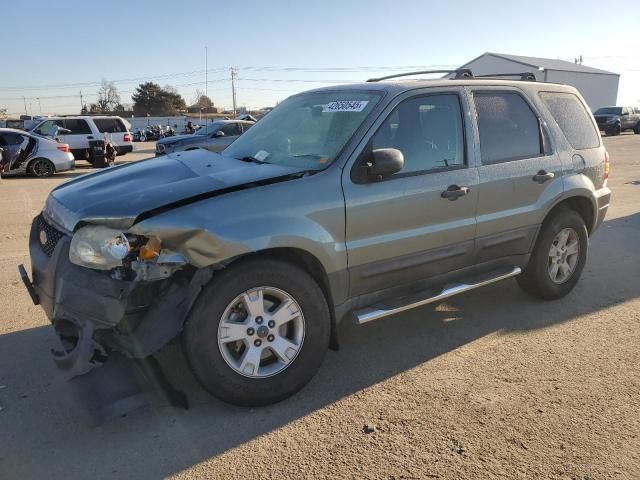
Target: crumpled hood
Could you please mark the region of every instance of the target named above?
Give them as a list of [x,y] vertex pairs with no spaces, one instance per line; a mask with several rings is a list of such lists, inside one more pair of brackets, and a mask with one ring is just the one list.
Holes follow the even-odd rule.
[[143,160],[83,176],[63,184],[53,190],[47,200],[44,211],[49,218],[69,232],[73,231],[80,221],[100,224],[122,229],[128,229],[139,215],[192,198],[244,185],[303,172],[305,169],[267,164],[247,163],[233,158],[202,150],[196,150]]

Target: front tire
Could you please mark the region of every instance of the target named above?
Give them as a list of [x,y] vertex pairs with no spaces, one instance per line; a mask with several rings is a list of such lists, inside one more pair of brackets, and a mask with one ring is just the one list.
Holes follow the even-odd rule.
[[622,131],[621,126],[620,124],[616,124],[611,130],[610,135],[615,136],[616,136],[620,135]]
[[635,125],[634,132],[636,134],[640,134],[640,122],[639,122]]
[[328,348],[330,333],[330,319],[328,306],[321,288],[306,272],[291,264],[273,260],[241,260],[237,265],[228,267],[217,275],[202,291],[187,321],[183,337],[183,346],[189,363],[197,379],[208,392],[224,401],[241,406],[257,406],[275,403],[294,394],[310,381],[320,366]]
[[521,275],[516,278],[520,287],[532,296],[546,300],[558,299],[568,294],[576,285],[586,262],[588,245],[588,232],[583,218],[574,210],[562,207],[544,221],[529,262]]

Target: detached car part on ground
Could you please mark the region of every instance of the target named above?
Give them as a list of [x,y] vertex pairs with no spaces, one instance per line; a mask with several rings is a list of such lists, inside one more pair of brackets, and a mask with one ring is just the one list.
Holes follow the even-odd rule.
[[609,203],[608,158],[593,120],[575,88],[557,85],[467,78],[463,80],[363,84],[314,90],[287,99],[219,155],[201,150],[175,153],[84,176],[54,188],[33,224],[30,236],[32,281],[21,265],[22,276],[34,302],[41,304],[61,340],[53,357],[60,369],[83,387],[91,401],[111,402],[119,408],[103,410],[114,414],[148,396],[122,384],[135,385],[153,368],[130,367],[133,373],[124,374],[123,365],[136,365],[181,334],[187,360],[200,383],[213,395],[238,405],[264,405],[284,399],[302,388],[319,368],[328,347],[338,346],[337,324],[346,317],[363,323],[443,299],[514,275],[525,290],[546,300],[564,296],[575,286],[587,258],[588,237],[604,219]]
[[67,144],[60,143],[52,139],[43,137],[19,130],[6,128],[0,128],[0,146],[4,151],[3,158],[0,162],[0,172],[3,176],[27,174],[38,177],[50,177],[56,172],[61,172],[73,169],[75,165],[74,157]]

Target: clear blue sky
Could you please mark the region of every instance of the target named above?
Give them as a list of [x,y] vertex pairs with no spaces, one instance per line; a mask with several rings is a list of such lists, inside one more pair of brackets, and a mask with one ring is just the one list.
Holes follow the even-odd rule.
[[[585,64],[622,74],[618,103],[640,104],[640,7],[637,2],[543,1],[428,2],[421,0],[402,0],[242,1],[110,1],[106,2],[31,0],[27,2],[7,1],[2,4],[2,73],[0,77],[0,108],[8,108],[9,113],[24,113],[23,95],[27,97],[27,108],[39,114],[38,96],[43,113],[75,113],[80,107],[79,90],[92,102],[101,79],[115,80],[124,104],[130,102],[130,93],[143,78],[176,86],[189,104],[197,87],[204,89],[204,47],[208,45],[209,95],[217,105],[231,105],[229,66],[238,67],[238,104],[252,107],[269,106],[295,92],[330,83],[365,79],[382,71],[359,67],[458,66],[486,51],[572,60],[582,54]],[[332,68],[346,68],[350,71],[325,71]],[[306,70],[285,70],[292,67]]]

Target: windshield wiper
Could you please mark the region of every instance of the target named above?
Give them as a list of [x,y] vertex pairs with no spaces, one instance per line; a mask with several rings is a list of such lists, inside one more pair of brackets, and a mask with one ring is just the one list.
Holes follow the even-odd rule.
[[261,160],[258,159],[252,156],[245,156],[239,159],[239,160],[250,163],[264,164],[268,163],[268,162]]
[[291,157],[296,158],[314,158],[319,159],[323,158],[323,155],[321,155],[313,153],[305,153],[307,154],[303,154],[291,155]]

